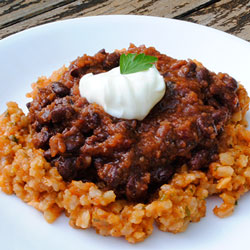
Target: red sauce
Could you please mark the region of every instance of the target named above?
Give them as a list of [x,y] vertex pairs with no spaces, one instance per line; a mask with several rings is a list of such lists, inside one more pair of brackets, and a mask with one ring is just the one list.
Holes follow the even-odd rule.
[[36,147],[44,149],[46,159],[56,167],[65,181],[75,180],[90,181],[114,190],[118,196],[133,201],[146,201],[154,189],[167,182],[180,166],[185,163],[192,169],[206,169],[210,162],[216,160],[218,141],[225,125],[230,119],[232,114],[238,110],[237,82],[231,77],[226,74],[219,73],[218,75],[209,71],[200,64],[193,61],[176,60],[158,52],[154,48],[136,47],[132,45],[125,53],[143,53],[158,57],[156,67],[163,76],[166,84],[166,94],[160,101],[143,121],[119,119],[112,117],[103,111],[102,107],[95,104],[89,104],[85,98],[80,97],[78,85],[82,75],[92,72],[96,74],[107,71],[119,65],[120,52],[107,53],[103,50],[92,57],[85,55],[72,62],[68,70],[59,82],[54,82],[39,91],[35,99],[28,106],[33,129],[36,131],[33,141]]

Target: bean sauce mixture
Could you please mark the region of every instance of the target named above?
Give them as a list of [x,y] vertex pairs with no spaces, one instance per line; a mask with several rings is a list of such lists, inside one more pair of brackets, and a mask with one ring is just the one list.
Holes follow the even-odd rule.
[[[92,57],[85,55],[72,62],[68,70],[59,81],[50,83],[47,87],[39,89],[37,96],[27,105],[34,135],[33,140],[35,147],[43,149],[45,158],[55,166],[65,181],[78,180],[85,182],[93,182],[104,188],[114,190],[118,198],[125,198],[131,201],[147,201],[155,189],[167,182],[180,166],[186,163],[190,169],[196,170],[201,169],[205,171],[209,163],[217,159],[217,147],[219,139],[225,125],[230,119],[233,113],[239,110],[237,91],[237,82],[227,74],[216,74],[209,71],[196,61],[177,60],[160,53],[153,48],[131,46],[127,50],[108,53],[102,50]],[[119,66],[119,58],[122,53],[142,53],[158,57],[156,67],[165,80],[166,92],[161,101],[153,108],[143,121],[118,119],[105,113],[102,107],[96,104],[91,104],[79,95],[79,81],[82,76],[88,73],[98,74]]]

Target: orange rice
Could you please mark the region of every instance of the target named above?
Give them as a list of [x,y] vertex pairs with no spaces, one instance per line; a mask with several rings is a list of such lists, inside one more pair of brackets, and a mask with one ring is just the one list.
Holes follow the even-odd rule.
[[[80,181],[74,181],[67,183],[63,181],[56,168],[50,165],[43,156],[43,150],[34,148],[31,140],[33,132],[28,119],[15,102],[7,103],[7,111],[0,116],[0,188],[7,194],[14,194],[27,203],[42,212],[47,222],[52,223],[61,213],[65,213],[69,218],[70,225],[76,228],[85,229],[91,227],[95,228],[98,234],[118,237],[122,236],[131,243],[141,242],[152,233],[155,220],[160,230],[175,233],[184,232],[190,222],[198,222],[206,213],[206,197],[217,194],[224,202],[213,210],[215,215],[222,218],[232,214],[239,198],[250,189],[250,131],[246,130],[247,123],[244,118],[245,114],[248,109],[249,99],[244,88],[240,86],[238,92],[241,110],[233,116],[230,122],[225,128],[224,134],[221,138],[219,160],[210,164],[207,173],[200,171],[190,171],[185,164],[173,177],[169,183],[161,186],[158,197],[147,204],[136,204],[123,200],[116,200],[116,195],[112,190],[102,191],[93,183],[84,183]],[[52,81],[57,81],[68,68],[64,67],[53,73],[50,78],[42,77],[33,85],[33,92],[27,95],[33,98],[37,92],[37,87],[44,87]]]

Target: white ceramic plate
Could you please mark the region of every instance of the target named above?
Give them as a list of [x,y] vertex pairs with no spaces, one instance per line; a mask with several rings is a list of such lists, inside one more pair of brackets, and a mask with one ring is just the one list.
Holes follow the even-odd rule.
[[[98,16],[62,21],[40,26],[18,33],[0,41],[0,112],[4,112],[6,101],[16,101],[25,109],[26,100],[25,95],[30,89],[30,84],[36,80],[38,76],[49,75],[64,64],[68,64],[78,56],[86,53],[91,55],[103,48],[111,52],[115,49],[127,48],[130,42],[139,45],[155,46],[161,52],[180,59],[194,58],[200,61],[211,70],[218,72],[227,72],[240,81],[250,90],[250,78],[249,74],[250,62],[250,44],[247,42],[222,32],[213,29],[190,23],[163,18],[135,16]],[[241,199],[232,217],[220,219],[213,215],[212,208],[219,203],[219,199],[209,198],[207,209],[207,216],[198,223],[194,223],[189,226],[186,232],[177,235],[161,232],[155,229],[153,234],[142,243],[131,245],[121,238],[104,237],[96,234],[93,229],[85,230],[75,230],[68,225],[68,219],[63,216],[51,225],[45,222],[41,213],[30,207],[14,196],[10,196],[0,193],[0,248],[6,250],[31,250],[58,249],[62,250],[77,249],[105,250],[122,249],[188,249],[192,250],[221,249],[249,249],[250,201],[249,193]]]

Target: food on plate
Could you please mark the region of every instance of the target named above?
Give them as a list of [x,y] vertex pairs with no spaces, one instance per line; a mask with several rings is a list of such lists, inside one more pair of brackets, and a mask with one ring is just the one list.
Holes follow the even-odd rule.
[[249,99],[243,86],[227,74],[221,73],[215,74],[195,60],[177,60],[160,53],[152,47],[138,46],[131,44],[129,48],[108,53],[103,49],[93,56],[84,55],[78,58],[68,66],[55,71],[50,78],[42,77],[32,85],[33,91],[27,95],[33,99],[27,105],[29,111],[26,116],[13,101],[7,104],[7,111],[0,117],[0,188],[7,194],[15,194],[30,205],[43,212],[45,219],[51,223],[63,212],[68,216],[73,227],[82,228],[94,227],[99,234],[118,237],[123,236],[132,244],[143,240],[152,233],[154,220],[161,230],[176,233],[184,231],[190,222],[197,222],[206,215],[206,197],[218,194],[224,202],[219,206],[214,208],[214,213],[221,218],[231,215],[240,196],[250,189],[250,162],[248,162],[250,137],[245,116],[248,109]]

